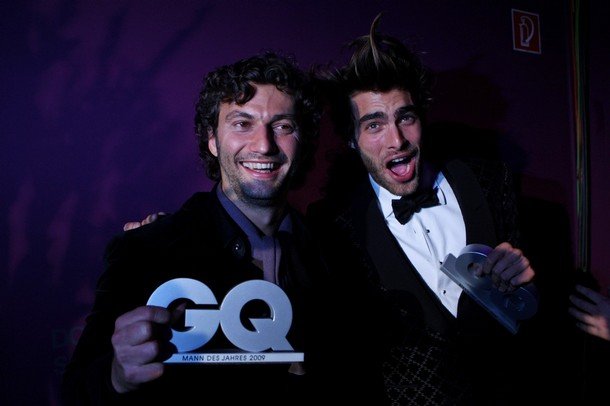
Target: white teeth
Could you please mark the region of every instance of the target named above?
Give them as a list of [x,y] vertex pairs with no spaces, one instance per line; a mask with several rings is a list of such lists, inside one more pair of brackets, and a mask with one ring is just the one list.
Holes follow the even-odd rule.
[[243,162],[243,166],[249,169],[256,170],[270,170],[274,169],[275,165],[275,163],[269,162],[265,163],[255,162]]
[[405,157],[401,158],[397,158],[390,161],[392,163],[398,163],[404,161],[405,161],[408,159]]

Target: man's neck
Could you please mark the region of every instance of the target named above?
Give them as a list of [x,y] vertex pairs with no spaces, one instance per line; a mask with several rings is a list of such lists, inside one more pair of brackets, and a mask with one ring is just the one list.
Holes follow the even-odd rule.
[[232,201],[248,219],[262,231],[265,235],[270,236],[275,234],[284,215],[286,208],[286,204],[270,206],[259,206],[239,200],[232,200]]
[[217,193],[221,201],[225,199],[238,209],[241,213],[244,216],[260,230],[264,235],[273,236],[278,230],[287,210],[288,204],[287,196],[276,197],[273,201],[257,201],[253,199],[241,198],[232,190],[226,190],[222,187],[222,183],[217,183]]
[[440,171],[441,170],[430,162],[426,160],[422,160],[420,171],[421,171],[420,176],[420,182],[419,189],[429,189],[433,188],[434,183]]

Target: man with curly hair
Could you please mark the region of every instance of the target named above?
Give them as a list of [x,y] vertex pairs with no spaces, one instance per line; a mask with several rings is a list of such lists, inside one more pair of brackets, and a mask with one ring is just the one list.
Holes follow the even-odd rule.
[[[325,283],[325,268],[300,217],[287,203],[287,193],[309,165],[320,114],[309,80],[292,59],[273,53],[264,53],[217,69],[207,75],[197,103],[195,123],[200,153],[209,177],[217,182],[210,192],[196,193],[177,211],[147,226],[125,232],[109,244],[105,256],[106,268],[98,283],[94,305],[64,377],[63,397],[66,404],[156,404],[163,398],[181,404],[245,404],[257,399],[265,404],[300,404],[321,394],[308,385],[316,377],[316,332],[325,333],[312,320],[320,319],[322,300],[320,289]],[[305,363],[227,365],[179,365],[162,362],[175,350],[170,341],[170,329],[181,310],[147,305],[147,300],[159,285],[176,278],[189,278],[205,283],[220,301],[231,288],[245,281],[262,279],[279,285],[291,301],[293,314],[292,324],[286,338],[296,351],[305,353]],[[269,307],[255,304],[244,307],[242,317],[273,318]],[[205,348],[232,348],[226,336],[215,334]],[[323,340],[328,344],[333,339],[331,334]]]

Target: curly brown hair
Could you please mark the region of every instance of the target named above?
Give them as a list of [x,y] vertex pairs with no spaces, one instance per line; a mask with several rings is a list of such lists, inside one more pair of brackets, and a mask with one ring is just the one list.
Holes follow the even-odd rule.
[[295,119],[299,130],[300,150],[299,164],[292,183],[293,187],[301,183],[307,170],[312,166],[315,143],[319,133],[319,123],[321,111],[310,77],[299,68],[293,58],[273,52],[266,53],[243,59],[233,64],[222,66],[207,74],[196,105],[195,127],[199,148],[199,153],[209,178],[215,181],[220,180],[220,168],[218,160],[210,151],[208,146],[209,130],[217,135],[220,103],[234,103],[243,105],[254,97],[256,91],[255,84],[262,85],[270,84],[293,98],[295,105]]

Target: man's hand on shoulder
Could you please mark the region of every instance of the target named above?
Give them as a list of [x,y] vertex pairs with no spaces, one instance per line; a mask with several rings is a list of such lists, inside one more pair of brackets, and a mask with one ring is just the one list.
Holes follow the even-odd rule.
[[123,231],[127,231],[135,229],[147,224],[149,224],[155,221],[160,217],[167,215],[165,212],[160,212],[152,214],[151,214],[147,216],[147,217],[140,221],[136,221],[130,222],[125,223],[123,227]]

